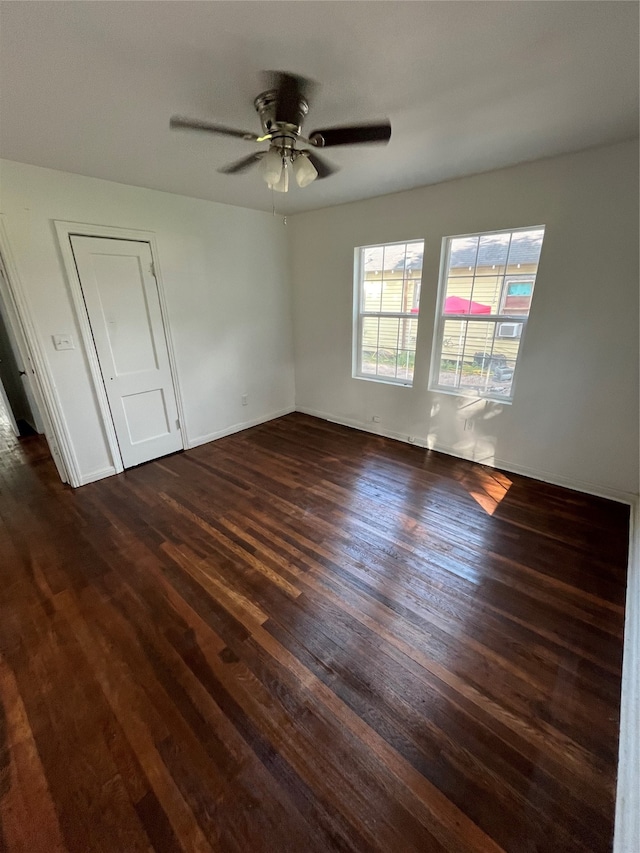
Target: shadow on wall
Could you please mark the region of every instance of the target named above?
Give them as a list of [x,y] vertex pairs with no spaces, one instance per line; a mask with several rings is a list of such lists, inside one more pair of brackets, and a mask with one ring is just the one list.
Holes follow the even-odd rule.
[[497,437],[494,433],[493,423],[503,412],[505,404],[485,399],[471,399],[441,394],[431,407],[427,443],[428,448],[452,453],[482,464],[495,465]]

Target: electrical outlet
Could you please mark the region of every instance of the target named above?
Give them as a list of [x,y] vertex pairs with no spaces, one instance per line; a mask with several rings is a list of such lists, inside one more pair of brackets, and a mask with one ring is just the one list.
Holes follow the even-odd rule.
[[381,419],[379,416],[375,415],[372,418],[372,422],[377,423],[378,423],[382,420]]
[[467,431],[473,431],[474,426],[474,422],[470,419],[466,419],[464,423],[464,430]]
[[247,394],[243,394],[241,399],[242,403],[242,406],[247,406],[248,404],[248,396]]

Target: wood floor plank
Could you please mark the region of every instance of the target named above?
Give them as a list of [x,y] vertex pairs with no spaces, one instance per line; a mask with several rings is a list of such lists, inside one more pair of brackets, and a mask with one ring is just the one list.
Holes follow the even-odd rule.
[[[0,656],[0,691],[3,701],[0,711],[0,729],[2,740],[0,763],[0,849],[13,850],[23,853],[37,853],[44,850],[57,853],[66,849],[44,771],[15,677]],[[38,824],[34,823],[31,817],[34,813],[38,815]]]
[[612,840],[629,510],[625,506],[295,414],[73,491],[61,484],[41,438],[17,439],[0,429],[0,849],[10,851],[185,851],[321,853],[331,851],[398,853],[609,853]]

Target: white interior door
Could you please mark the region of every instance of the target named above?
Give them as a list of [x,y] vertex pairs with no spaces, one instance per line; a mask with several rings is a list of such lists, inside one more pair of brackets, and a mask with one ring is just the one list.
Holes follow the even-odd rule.
[[130,467],[183,448],[179,425],[175,393],[171,372],[156,280],[154,276],[151,251],[149,243],[129,240],[80,236],[71,236],[71,243],[124,467]]

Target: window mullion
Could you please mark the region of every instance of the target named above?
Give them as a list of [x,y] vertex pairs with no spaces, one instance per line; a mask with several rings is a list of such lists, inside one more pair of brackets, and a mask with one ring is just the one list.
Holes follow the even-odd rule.
[[495,344],[497,329],[497,322],[493,324],[493,332],[491,349],[487,365],[487,374],[485,380],[485,393],[488,389],[489,379],[492,369]]
[[460,353],[458,367],[456,374],[457,385],[455,387],[460,387],[460,383],[463,365],[464,363],[464,355],[465,351],[469,325],[468,319],[465,323],[465,327],[463,341],[462,345],[460,349]]
[[513,238],[513,231],[510,235],[509,240],[502,277],[500,297],[499,310],[502,313],[505,300],[505,288],[507,277],[507,272],[510,254]]
[[[395,312],[391,311],[383,312],[385,311],[377,312],[370,311],[366,312],[363,312],[363,316],[376,318],[376,317],[396,319],[394,318],[414,319],[418,319],[418,314],[410,312]],[[507,319],[505,318],[492,318],[495,319]],[[466,316],[462,319],[466,319]],[[448,315],[446,319],[449,319]]]
[[406,322],[398,317],[397,324],[396,349],[395,358],[395,376],[397,379],[398,363],[399,354],[400,346],[399,348],[400,332],[400,327],[401,323]]
[[359,255],[359,268],[358,275],[359,279],[358,308],[359,313],[358,324],[358,357],[357,372],[362,375],[363,371],[364,328],[365,304],[365,298],[364,294],[365,284],[365,260],[364,249],[361,248]]
[[[481,238],[481,236],[478,236],[472,276],[472,282],[470,295],[469,300],[470,304],[473,300],[476,280],[477,264],[479,253],[479,249]],[[469,313],[471,313],[471,306],[469,303]]]

